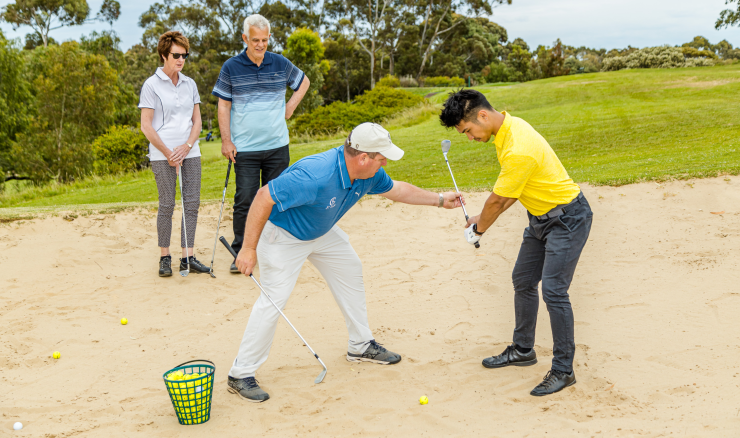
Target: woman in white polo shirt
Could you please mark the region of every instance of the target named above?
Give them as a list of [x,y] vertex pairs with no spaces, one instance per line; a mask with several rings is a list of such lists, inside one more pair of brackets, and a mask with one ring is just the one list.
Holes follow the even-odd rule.
[[171,258],[169,249],[178,173],[182,172],[184,207],[183,219],[187,233],[187,243],[181,225],[181,237],[182,257],[180,261],[180,270],[186,269],[189,262],[191,272],[206,273],[210,270],[194,258],[193,248],[200,200],[201,166],[198,140],[202,125],[199,107],[200,99],[195,81],[181,73],[188,55],[189,43],[186,37],[177,30],[163,33],[158,42],[158,54],[163,65],[143,85],[140,98],[141,118],[141,129],[149,141],[149,156],[158,188],[159,204],[157,221],[158,243],[160,250],[159,277],[172,276]]

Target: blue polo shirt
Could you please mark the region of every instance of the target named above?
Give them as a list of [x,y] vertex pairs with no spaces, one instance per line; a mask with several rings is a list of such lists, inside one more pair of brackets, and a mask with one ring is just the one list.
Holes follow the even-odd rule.
[[262,63],[258,66],[248,58],[246,50],[236,56],[231,58],[224,63],[212,94],[224,100],[232,102],[230,122],[231,138],[238,152],[261,151],[275,149],[289,144],[289,136],[285,118],[285,98],[287,86],[296,91],[303,81],[304,73],[282,55],[266,52]]
[[278,178],[271,180],[268,184],[270,195],[275,203],[269,219],[272,223],[286,230],[296,238],[304,241],[316,239],[327,233],[361,197],[367,194],[383,194],[393,189],[393,181],[382,168],[370,179],[355,179],[354,183],[350,182],[344,155],[344,145],[322,153],[303,158],[284,171]]

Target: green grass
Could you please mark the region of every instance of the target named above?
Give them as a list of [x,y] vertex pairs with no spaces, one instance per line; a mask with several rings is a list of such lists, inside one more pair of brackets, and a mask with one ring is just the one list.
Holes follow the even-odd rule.
[[[546,138],[575,181],[606,185],[621,185],[640,181],[690,178],[740,173],[740,63],[728,66],[665,70],[629,70],[562,77],[511,85],[474,87],[485,93],[494,107],[526,120]],[[440,140],[451,139],[453,146],[449,158],[461,189],[472,190],[490,188],[495,182],[499,169],[494,145],[470,142],[455,131],[442,128],[435,115],[409,114],[412,121],[426,120],[408,127],[401,119],[389,122],[394,142],[407,151],[404,160],[388,164],[387,170],[394,179],[403,180],[428,188],[451,187],[451,181],[440,151]],[[19,207],[156,201],[157,194],[153,176],[149,170],[118,177],[94,178],[69,186],[53,186],[14,193],[9,189],[0,199],[0,207]],[[203,157],[202,200],[220,199],[227,162],[220,155],[220,143],[202,143]],[[292,161],[340,144],[342,139],[334,139],[291,145]],[[441,103],[452,88],[416,89],[423,93],[440,92],[429,99],[434,103]],[[233,181],[227,196],[233,196]]]

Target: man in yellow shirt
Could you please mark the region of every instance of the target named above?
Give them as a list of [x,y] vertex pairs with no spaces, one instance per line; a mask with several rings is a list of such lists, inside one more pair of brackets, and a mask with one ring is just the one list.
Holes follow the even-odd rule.
[[519,200],[528,211],[529,225],[524,231],[523,240],[512,276],[515,293],[515,326],[512,344],[499,355],[483,359],[485,368],[499,368],[507,366],[529,366],[538,363],[534,346],[539,297],[538,286],[541,280],[543,297],[549,312],[554,345],[552,367],[541,383],[531,391],[531,395],[538,396],[552,394],[576,383],[573,361],[575,351],[573,314],[568,292],[580,255],[589,235],[593,214],[578,185],[574,183],[546,140],[522,119],[494,110],[482,93],[469,89],[452,93],[444,105],[440,118],[443,126],[456,129],[471,140],[487,143],[493,136],[501,171],[493,190],[480,214],[469,218],[465,235],[469,243],[475,244],[505,210]]

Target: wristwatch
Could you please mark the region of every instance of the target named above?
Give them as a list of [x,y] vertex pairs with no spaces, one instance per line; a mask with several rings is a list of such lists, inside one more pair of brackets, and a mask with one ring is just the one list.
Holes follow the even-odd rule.
[[442,194],[443,193],[439,193],[439,199],[438,208],[441,208],[444,204],[444,198]]
[[476,235],[480,235],[479,236],[484,234],[484,232],[479,232],[477,229],[477,224],[476,222],[473,226],[473,231]]
[[192,144],[188,143],[186,143],[189,148],[192,148]]

